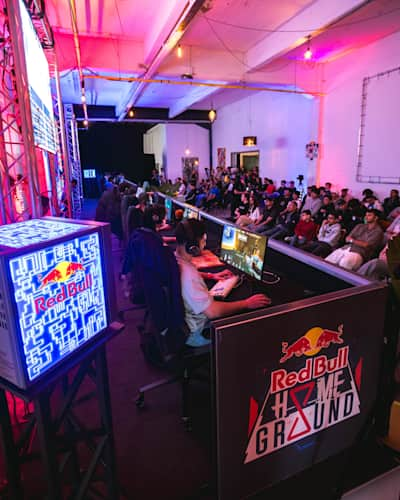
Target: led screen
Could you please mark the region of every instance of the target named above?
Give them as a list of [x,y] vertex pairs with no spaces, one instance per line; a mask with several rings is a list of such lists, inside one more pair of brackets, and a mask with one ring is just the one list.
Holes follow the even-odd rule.
[[96,178],[96,170],[94,169],[84,169],[83,172],[83,176],[85,179],[90,178]]
[[223,231],[221,243],[221,260],[255,278],[261,280],[267,240],[267,237],[244,231],[229,225],[225,225]]
[[21,15],[23,39],[31,107],[32,121],[34,133],[34,141],[36,145],[55,154],[57,150],[57,138],[53,112],[50,83],[49,67],[42,47],[25,6],[23,1],[19,0],[19,4]]
[[186,219],[195,218],[193,219],[197,219],[201,218],[198,216],[200,215],[198,211],[193,209],[187,208],[187,206],[184,210],[183,218]]
[[24,359],[29,380],[37,378],[58,362],[65,358],[101,331],[106,328],[107,322],[102,265],[98,233],[73,238],[65,242],[40,249],[34,252],[9,259],[9,266],[18,316]]
[[169,222],[172,218],[172,200],[168,198],[165,198],[165,202],[166,218]]
[[87,226],[69,222],[41,219],[34,219],[26,221],[0,226],[0,246],[5,246],[13,248],[20,248],[37,243],[45,242],[63,236],[70,234],[75,233],[79,230],[87,229]]

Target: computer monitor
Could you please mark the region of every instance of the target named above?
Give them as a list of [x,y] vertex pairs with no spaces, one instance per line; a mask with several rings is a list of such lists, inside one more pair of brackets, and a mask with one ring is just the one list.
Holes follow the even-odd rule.
[[164,204],[166,213],[166,219],[167,221],[171,221],[172,219],[172,200],[168,198],[165,198]]
[[262,277],[264,260],[267,243],[267,237],[252,233],[229,225],[225,225],[223,231],[221,241],[221,252],[220,259],[230,265],[261,281]]
[[191,218],[199,220],[200,219],[200,215],[198,210],[187,207],[184,210],[183,219],[189,219]]

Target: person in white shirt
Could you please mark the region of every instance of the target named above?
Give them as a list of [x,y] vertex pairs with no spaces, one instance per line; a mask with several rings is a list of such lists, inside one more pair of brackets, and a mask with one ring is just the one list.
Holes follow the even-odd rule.
[[216,301],[209,292],[204,279],[210,279],[219,280],[231,277],[232,273],[227,270],[216,273],[204,273],[197,270],[192,261],[193,256],[199,255],[205,247],[207,237],[204,222],[194,219],[188,219],[178,224],[176,231],[176,238],[177,242],[176,257],[180,268],[182,296],[185,309],[185,319],[190,332],[186,345],[193,347],[198,347],[206,345],[211,341],[202,335],[203,330],[207,327],[209,320],[243,311],[265,307],[271,303],[270,299],[262,294],[253,295],[245,299],[232,302],[226,302]]

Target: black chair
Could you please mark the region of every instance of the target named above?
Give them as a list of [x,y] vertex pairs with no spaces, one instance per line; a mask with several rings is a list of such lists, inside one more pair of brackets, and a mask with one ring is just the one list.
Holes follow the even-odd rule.
[[209,352],[208,346],[200,348],[192,348],[185,345],[187,331],[184,319],[184,308],[181,293],[179,268],[172,250],[163,244],[158,234],[150,230],[142,228],[135,231],[132,236],[133,242],[129,246],[132,252],[132,300],[134,304],[133,308],[143,308],[145,313],[142,321],[137,327],[140,337],[140,345],[147,362],[162,369],[166,372],[166,376],[156,381],[139,388],[136,402],[137,408],[143,408],[145,403],[145,393],[175,382],[180,382],[182,387],[182,418],[186,428],[190,429],[190,419],[188,411],[188,386],[191,379],[195,377],[200,380],[209,379],[208,372],[204,375],[204,368],[208,368]]

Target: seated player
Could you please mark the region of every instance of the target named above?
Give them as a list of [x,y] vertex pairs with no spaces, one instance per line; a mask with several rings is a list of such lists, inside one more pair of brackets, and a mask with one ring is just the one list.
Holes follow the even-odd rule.
[[192,258],[205,248],[207,235],[204,222],[193,219],[189,219],[177,225],[176,234],[177,244],[176,255],[181,274],[181,285],[185,311],[185,317],[190,333],[186,345],[193,347],[207,345],[210,341],[202,335],[203,330],[207,327],[209,320],[244,311],[265,307],[270,304],[270,299],[262,294],[257,294],[242,300],[231,302],[224,302],[216,301],[209,292],[203,279],[211,279],[220,280],[231,276],[231,272],[226,270],[219,273],[203,273],[198,271],[192,262]]

